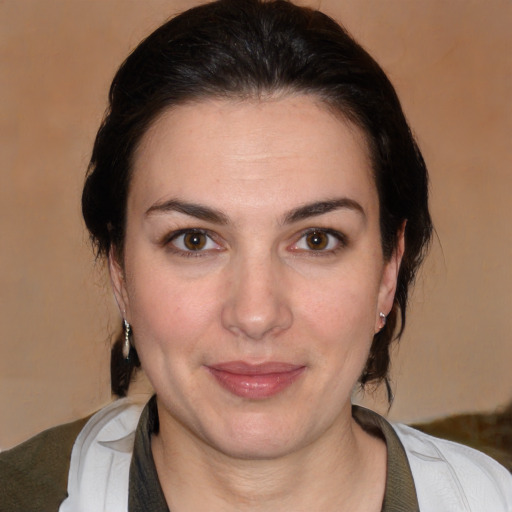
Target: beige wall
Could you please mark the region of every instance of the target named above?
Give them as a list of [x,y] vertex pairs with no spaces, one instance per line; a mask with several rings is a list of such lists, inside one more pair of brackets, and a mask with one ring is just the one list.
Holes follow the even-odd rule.
[[[109,400],[108,340],[118,321],[101,265],[94,262],[80,216],[80,191],[93,137],[105,106],[107,87],[117,65],[146,32],[192,2],[151,0],[2,0],[0,8],[0,448],[7,447],[48,426],[89,414]],[[512,263],[511,150],[512,119],[511,2],[507,0],[320,0],[309,2],[336,16],[375,55],[394,81],[430,168],[432,181],[432,209],[439,237],[418,284],[407,330],[394,362],[393,374],[396,399],[390,417],[397,419],[423,419],[460,411],[491,410],[512,399]]]

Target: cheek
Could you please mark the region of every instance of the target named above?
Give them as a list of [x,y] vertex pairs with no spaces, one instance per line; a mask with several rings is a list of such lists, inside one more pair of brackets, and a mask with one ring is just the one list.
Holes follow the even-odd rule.
[[188,281],[181,279],[173,273],[160,269],[151,271],[149,266],[134,268],[131,275],[136,277],[128,281],[128,289],[130,308],[130,315],[134,330],[137,348],[143,349],[147,346],[159,346],[163,349],[176,348],[185,349],[191,351],[199,338],[204,332],[212,327],[218,312],[214,282],[210,279]]
[[302,318],[306,330],[317,339],[325,342],[324,351],[334,350],[346,352],[351,350],[366,352],[369,348],[374,335],[375,312],[377,306],[378,292],[378,279],[366,265],[360,273],[356,265],[320,282],[315,286],[306,286],[296,294],[297,299],[296,310],[300,310],[298,317]]

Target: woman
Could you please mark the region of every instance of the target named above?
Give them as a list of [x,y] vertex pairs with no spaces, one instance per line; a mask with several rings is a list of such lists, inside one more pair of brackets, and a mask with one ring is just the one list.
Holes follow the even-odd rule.
[[2,455],[3,510],[214,511],[247,510],[390,511],[511,510],[512,478],[500,465],[475,451],[423,435],[405,426],[392,426],[375,413],[350,405],[354,386],[387,380],[390,343],[405,324],[407,294],[431,237],[426,167],[409,130],[393,87],[377,64],[339,26],[323,14],[280,1],[222,0],[187,11],[161,27],[140,44],[119,70],[111,87],[109,111],[98,133],[83,194],[83,215],[98,253],[108,260],[113,289],[123,321],[123,335],[113,348],[113,387],[119,396],[126,393],[133,370],[141,364],[156,393],[145,407],[121,399],[84,422],[52,431]]

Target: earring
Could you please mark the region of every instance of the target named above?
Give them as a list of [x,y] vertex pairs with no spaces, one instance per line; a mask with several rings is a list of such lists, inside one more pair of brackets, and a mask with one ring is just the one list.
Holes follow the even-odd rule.
[[124,333],[124,342],[123,346],[122,351],[123,358],[127,360],[129,359],[130,349],[131,348],[130,343],[131,326],[130,325],[126,320],[127,319],[123,319]]
[[380,312],[379,315],[382,324],[381,329],[383,329],[385,327],[387,319],[386,315],[382,312]]

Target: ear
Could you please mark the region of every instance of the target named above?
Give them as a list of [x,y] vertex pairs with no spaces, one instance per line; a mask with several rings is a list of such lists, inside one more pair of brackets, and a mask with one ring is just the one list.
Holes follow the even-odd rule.
[[115,248],[111,246],[108,257],[108,263],[110,278],[115,298],[120,314],[123,319],[127,319],[127,312],[129,309],[129,303],[126,288],[124,271],[117,257]]
[[385,262],[380,285],[376,315],[375,333],[379,332],[385,324],[385,319],[380,318],[380,312],[387,316],[393,307],[394,299],[397,286],[398,276],[405,247],[405,242],[404,237],[406,221],[405,220],[397,234],[397,241],[396,246],[389,260]]

